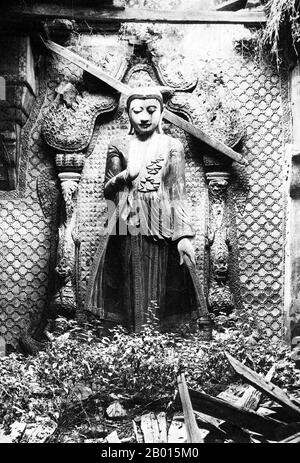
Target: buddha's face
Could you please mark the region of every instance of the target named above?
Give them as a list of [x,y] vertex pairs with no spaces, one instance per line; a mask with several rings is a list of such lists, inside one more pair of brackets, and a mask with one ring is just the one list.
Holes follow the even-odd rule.
[[132,125],[136,133],[140,135],[151,135],[155,131],[159,124],[161,116],[161,107],[160,103],[157,99],[153,98],[139,99],[138,98],[131,101],[129,108],[129,117]]

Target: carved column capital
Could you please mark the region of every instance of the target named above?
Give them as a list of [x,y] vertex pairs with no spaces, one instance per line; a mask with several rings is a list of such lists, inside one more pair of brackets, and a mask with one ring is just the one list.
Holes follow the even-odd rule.
[[80,180],[81,174],[74,172],[65,172],[57,174],[61,182],[61,186],[63,197],[65,201],[66,209],[67,221],[70,220],[76,204],[76,195],[78,188],[78,184]]
[[209,193],[211,196],[212,201],[217,202],[222,202],[226,196],[227,189],[229,181],[230,173],[228,172],[220,172],[216,171],[218,172],[207,172],[206,174],[206,178],[208,182]]

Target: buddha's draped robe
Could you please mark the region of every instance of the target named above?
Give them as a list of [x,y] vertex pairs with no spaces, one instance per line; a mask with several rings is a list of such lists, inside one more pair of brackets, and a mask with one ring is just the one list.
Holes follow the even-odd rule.
[[[99,268],[94,268],[94,278],[90,288],[89,309],[107,320],[126,324],[138,332],[146,319],[146,313],[151,301],[156,301],[159,308],[157,315],[161,320],[165,313],[167,290],[167,279],[172,282],[172,275],[168,275],[170,246],[175,245],[182,237],[191,237],[195,234],[192,228],[188,204],[185,191],[185,164],[183,147],[180,141],[165,135],[155,133],[151,140],[142,143],[130,136],[112,141],[108,148],[104,189],[104,194],[109,204],[108,211],[112,210],[112,204],[117,207],[117,214],[109,219],[115,221],[114,233],[108,239],[99,262]],[[139,163],[139,176],[132,182],[115,185],[115,176],[127,168],[128,162]],[[181,285],[185,278],[177,279]],[[180,300],[173,303],[180,305]],[[173,281],[176,284],[176,277]]]

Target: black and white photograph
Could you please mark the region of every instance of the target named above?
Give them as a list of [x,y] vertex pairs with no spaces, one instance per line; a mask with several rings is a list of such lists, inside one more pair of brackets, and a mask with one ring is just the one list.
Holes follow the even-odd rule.
[[94,456],[90,461],[205,460],[213,443],[246,456],[243,445],[259,450],[273,444],[300,443],[300,0],[8,0],[0,3],[0,444],[8,443],[22,449],[54,449],[58,443],[86,458],[91,448]]

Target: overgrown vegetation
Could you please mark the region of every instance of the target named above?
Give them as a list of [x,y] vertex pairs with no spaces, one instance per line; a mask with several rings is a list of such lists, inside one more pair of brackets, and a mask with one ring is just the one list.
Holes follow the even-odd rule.
[[[300,374],[290,357],[290,349],[281,342],[274,342],[258,330],[254,318],[248,312],[233,314],[228,318],[220,316],[214,318],[214,338],[212,342],[202,342],[199,333],[181,335],[170,333],[160,333],[153,317],[145,326],[141,334],[128,334],[121,326],[113,329],[110,337],[98,337],[99,327],[91,325],[80,326],[74,321],[58,319],[56,329],[53,333],[53,340],[46,349],[35,356],[24,356],[15,352],[0,360],[0,420],[7,428],[15,421],[35,422],[42,417],[49,417],[60,425],[66,425],[66,412],[68,403],[90,397],[89,408],[84,410],[83,420],[93,413],[93,407],[100,400],[102,406],[107,406],[115,396],[129,406],[144,406],[159,401],[161,408],[166,409],[173,403],[176,389],[176,378],[179,371],[184,371],[189,385],[195,389],[204,391],[215,395],[238,379],[226,360],[224,354],[225,350],[258,372],[266,373],[273,364],[277,365],[274,382],[278,385],[292,392],[300,392]],[[75,423],[77,418],[73,408],[71,423]]]
[[236,41],[236,49],[245,56],[252,57],[256,57],[267,61],[274,60],[279,68],[281,66],[289,66],[297,60],[299,56],[300,46],[300,18],[299,14],[300,0],[264,0],[265,9],[267,20],[265,27],[262,29],[252,31],[252,37]]
[[266,2],[267,22],[261,37],[261,42],[263,47],[268,47],[272,55],[279,61],[281,52],[290,53],[294,53],[298,56],[300,37],[299,7],[300,3],[299,0],[270,0]]

